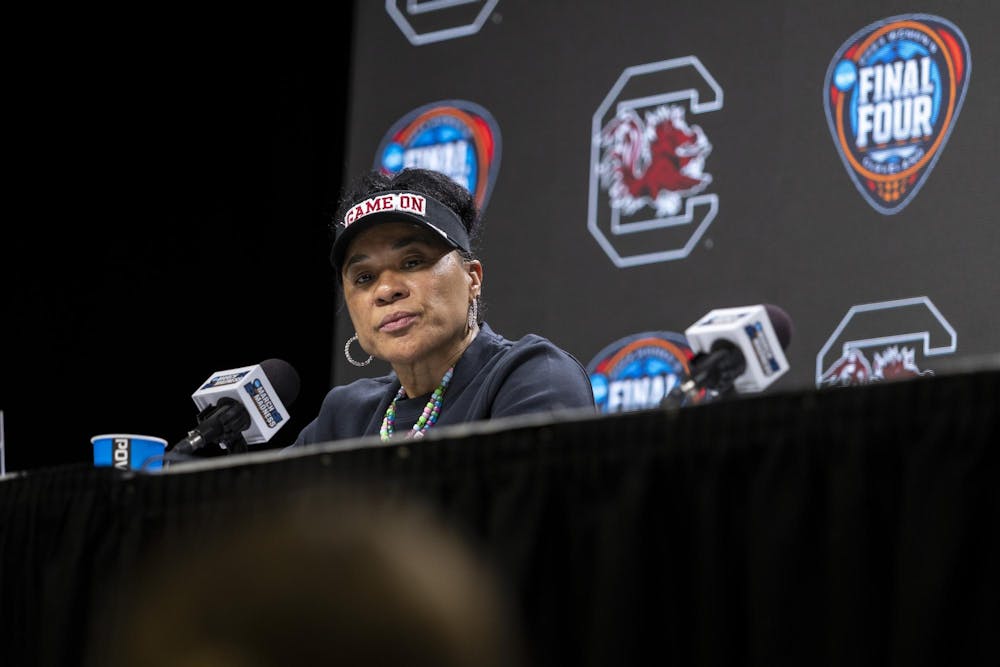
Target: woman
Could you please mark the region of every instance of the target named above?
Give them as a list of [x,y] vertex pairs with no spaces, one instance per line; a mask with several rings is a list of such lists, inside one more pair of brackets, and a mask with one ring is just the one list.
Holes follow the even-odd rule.
[[[393,438],[420,437],[436,426],[566,408],[594,407],[589,377],[576,359],[541,336],[530,335],[513,342],[492,331],[481,318],[483,265],[473,257],[471,243],[479,216],[471,194],[451,179],[432,170],[408,169],[391,178],[373,172],[343,198],[335,226],[336,236],[331,255],[356,333],[346,342],[344,355],[357,366],[367,365],[373,357],[387,361],[394,371],[387,375],[336,387],[327,394],[318,416],[300,432],[295,445],[379,434],[384,442]],[[354,360],[359,348],[364,352],[363,361]]]

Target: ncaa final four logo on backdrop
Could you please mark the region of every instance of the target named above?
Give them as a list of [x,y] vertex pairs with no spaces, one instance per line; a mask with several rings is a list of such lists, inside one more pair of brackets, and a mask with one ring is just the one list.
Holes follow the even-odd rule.
[[923,296],[852,306],[816,356],[816,385],[821,388],[869,384],[875,382],[913,378],[933,374],[926,366],[932,358],[954,353],[957,348],[957,333],[928,297]]
[[615,413],[659,407],[663,399],[688,378],[690,373],[689,362],[694,356],[683,334],[661,331],[640,333],[623,338],[605,347],[591,360],[586,369],[590,377],[596,405],[600,413]]
[[718,213],[719,196],[710,191],[713,180],[707,162],[713,150],[709,132],[702,125],[708,114],[723,108],[723,90],[695,55],[626,68],[592,117],[588,229],[618,268],[682,259],[690,254]]
[[909,14],[886,19],[870,25],[849,38],[836,53],[828,69],[824,84],[824,107],[833,141],[856,187],[875,210],[886,215],[898,213],[915,197],[933,169],[957,121],[968,85],[971,66],[969,46],[963,34],[954,24],[940,17],[921,14]]
[[500,164],[501,142],[499,128],[491,114],[479,105],[464,100],[449,100],[425,105],[411,111],[393,125],[381,142],[377,150],[374,168],[389,176],[407,168],[423,168],[440,172],[450,177],[472,193],[480,210],[484,210],[492,190]]

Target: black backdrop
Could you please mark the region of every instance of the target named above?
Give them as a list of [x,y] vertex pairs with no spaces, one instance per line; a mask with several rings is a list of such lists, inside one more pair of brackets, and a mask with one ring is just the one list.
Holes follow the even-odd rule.
[[[153,38],[140,26],[121,32],[67,30],[72,39],[50,33],[12,63],[25,92],[13,102],[19,118],[11,126],[23,150],[12,188],[26,206],[9,208],[3,238],[6,295],[0,331],[5,338],[0,403],[6,414],[10,469],[90,460],[88,436],[107,430],[138,430],[175,438],[194,416],[187,395],[208,372],[273,356],[288,358],[303,374],[305,390],[296,413],[312,413],[329,381],[332,293],[325,267],[325,224],[340,175],[341,116],[346,99],[343,23],[325,22],[323,38],[298,40],[296,50],[274,44],[275,27],[233,40],[234,27]],[[634,461],[637,478],[649,481],[648,503],[626,501],[659,522],[661,503],[685,488],[704,503],[706,515],[758,545],[762,540],[775,550],[755,561],[769,576],[728,579],[735,587],[775,585],[776,597],[737,596],[773,636],[799,639],[808,659],[814,647],[830,647],[849,661],[863,640],[875,638],[870,662],[934,663],[960,652],[974,660],[994,653],[985,624],[995,611],[996,504],[989,492],[995,472],[995,382],[914,400],[924,386],[950,387],[944,383],[901,385],[898,404],[870,400],[890,387],[817,397],[837,418],[827,430],[793,399],[768,412],[749,402],[709,406],[700,422],[719,449],[683,448],[694,458],[712,451],[737,454],[719,469],[703,469],[708,489],[723,487],[733,493],[707,494],[683,464],[675,470],[687,487],[664,484],[663,468]],[[636,573],[635,588],[618,588],[615,580],[565,574],[564,512],[552,512],[540,526],[552,558],[528,561],[563,578],[563,588],[525,587],[558,606],[584,581],[623,603],[634,593],[677,605],[678,619],[694,622],[683,596],[659,594],[638,575],[676,576],[698,602],[731,599],[713,576],[692,582],[685,567],[665,568],[657,556],[678,553],[666,539],[646,554],[649,567],[634,568],[631,557],[643,534],[606,542],[617,572]],[[77,633],[81,598],[63,594],[42,596],[21,567],[68,563],[62,579],[71,593],[82,593],[71,568],[92,566],[95,549],[71,560],[56,541],[47,558],[34,558],[20,537],[10,537],[6,572],[23,595],[5,596],[29,629],[22,642],[54,630],[36,611],[51,605]],[[51,472],[5,483],[4,491],[39,490],[22,504],[4,504],[28,534],[41,536],[33,520],[64,515],[30,513],[42,503],[52,503],[98,525],[122,519],[98,506],[69,502],[66,495],[92,487],[64,483],[68,478],[101,479],[120,489],[107,472],[84,469]],[[760,470],[758,515],[791,531],[743,533],[743,485],[725,483],[747,469]],[[754,438],[773,444],[771,429],[745,428],[759,418],[804,437],[786,437],[774,451],[729,449],[727,439]],[[617,470],[581,457],[581,497],[602,509],[589,482]],[[929,182],[954,190],[985,182],[979,172],[948,175],[943,162]],[[692,633],[687,638],[739,653],[752,637]],[[581,507],[565,489],[562,469],[552,469],[554,507]],[[534,301],[526,311],[558,340],[560,319]],[[601,525],[623,532],[646,525],[608,510]],[[669,461],[679,442],[658,432],[650,452]],[[745,627],[729,606],[707,609],[739,631]],[[841,623],[826,625],[783,597],[814,607]],[[393,449],[353,453],[359,461],[394,460]],[[841,186],[861,216],[872,216],[841,174]],[[893,2],[866,13],[864,20],[911,8]],[[508,318],[517,310],[504,307],[504,292],[495,290],[494,313]],[[989,23],[963,22],[967,35],[989,33]],[[560,628],[576,631],[571,615],[548,615]],[[677,512],[673,515],[692,528],[717,526]],[[686,315],[695,316],[708,305],[690,295]],[[565,451],[575,464],[582,438],[570,438]],[[818,430],[829,460],[807,445]],[[91,534],[114,545],[119,533],[101,528]],[[530,444],[522,450],[544,461],[549,449]],[[995,341],[995,327],[977,327],[980,341]],[[829,583],[815,563],[825,563],[840,575]],[[839,417],[847,411],[864,420],[873,432]],[[579,632],[576,636],[600,644],[611,635]],[[940,416],[950,412],[961,429],[954,433]],[[455,453],[475,459],[480,450],[462,445]],[[637,328],[663,323],[654,310]],[[481,472],[505,474],[500,466],[476,463]],[[262,262],[268,271],[253,281],[249,269]],[[958,133],[944,156],[961,155]],[[818,159],[838,168],[830,146]],[[624,448],[600,452],[612,461],[620,461]],[[292,486],[302,479],[294,460],[289,465]],[[844,604],[829,608],[816,588]],[[928,189],[915,202],[938,206]],[[980,151],[996,146],[995,135],[986,134]],[[756,300],[760,292],[733,294],[734,300]],[[818,516],[852,517],[842,522],[812,521]],[[782,204],[792,214],[805,206],[798,200]],[[658,644],[663,626],[657,623],[648,637]],[[177,478],[196,487],[204,479],[195,475]],[[976,287],[953,277],[949,289]],[[815,586],[798,587],[803,569]],[[154,476],[138,483],[152,488],[163,480]],[[471,482],[464,468],[455,470],[456,480]],[[679,553],[700,563],[695,547]],[[220,483],[225,501],[239,496]],[[818,284],[822,276],[809,273],[804,283]],[[974,39],[975,51],[996,43]],[[68,645],[52,642],[50,651],[68,651]],[[94,497],[116,502],[121,496],[111,493]],[[600,606],[572,609],[579,617]],[[287,468],[260,466],[264,475]],[[841,466],[845,454],[859,466]],[[670,429],[691,428],[688,418]],[[860,27],[858,15],[843,24]],[[524,523],[515,511],[510,526]]]
[[[532,331],[547,336],[587,363],[610,343],[644,331],[681,332],[713,308],[775,302],[789,312],[796,329],[788,354],[791,369],[775,389],[815,387],[817,357],[826,371],[846,341],[905,334],[920,369],[946,373],[949,366],[1000,352],[998,247],[996,154],[1000,143],[1000,51],[993,32],[1000,19],[1000,4],[987,1],[850,0],[837,2],[770,0],[580,2],[573,0],[475,2],[445,10],[442,3],[394,1],[412,28],[430,35],[447,23],[467,23],[473,5],[489,15],[475,34],[415,45],[392,19],[384,2],[364,2],[357,8],[348,150],[350,172],[372,167],[385,134],[406,113],[437,100],[464,100],[484,107],[496,119],[504,149],[484,220],[484,292],[492,327],[512,339]],[[712,147],[703,167],[714,178],[704,193],[718,196],[718,212],[687,258],[618,268],[588,229],[593,119],[626,69],[694,56],[722,90],[719,108],[699,114],[687,107],[687,123],[700,125]],[[970,45],[971,74],[962,110],[931,174],[908,206],[895,215],[881,215],[859,194],[833,145],[824,110],[824,77],[839,48],[861,29],[889,17],[916,13],[938,15],[958,27]],[[636,77],[613,101],[623,102],[695,88],[704,104],[715,96],[688,68]],[[838,336],[833,335],[853,306],[892,303],[925,296],[955,331],[952,337],[934,322],[923,301],[858,318]],[[665,241],[653,233],[615,236],[604,230],[614,245],[634,255],[680,247],[687,235]],[[371,367],[358,371],[334,354],[337,381],[372,373]],[[596,196],[598,211],[608,207],[603,189]],[[660,103],[645,102],[635,107],[643,114]],[[929,331],[928,350],[918,342],[921,331]],[[887,344],[863,350],[869,360]],[[335,353],[349,333],[334,341]]]
[[[4,225],[3,359],[0,405],[6,416],[9,469],[89,460],[89,436],[106,431],[135,431],[178,439],[195,419],[189,394],[210,372],[275,356],[288,359],[302,373],[304,388],[285,439],[315,412],[330,381],[352,377],[338,351],[349,331],[333,331],[334,293],[326,263],[326,227],[343,174],[369,168],[385,132],[408,111],[438,99],[466,99],[488,108],[503,131],[503,158],[486,219],[487,299],[491,324],[511,338],[537,330],[586,361],[612,341],[644,330],[680,331],[712,307],[767,302],[784,305],[797,323],[784,389],[810,385],[820,350],[853,305],[927,296],[957,330],[957,358],[996,353],[997,248],[995,161],[1000,103],[995,3],[942,1],[922,5],[884,0],[842,3],[627,3],[502,2],[478,34],[414,47],[377,2],[340,6],[335,17],[286,25],[271,17],[173,15],[118,26],[107,16],[68,17],[24,29],[31,43],[13,60],[16,172],[10,187],[16,198]],[[696,55],[725,91],[725,107],[700,119],[714,147],[706,165],[720,199],[719,215],[689,259],[617,270],[586,229],[591,118],[625,67]],[[830,139],[822,107],[822,79],[835,52],[854,32],[884,17],[916,11],[938,14],[959,25],[971,47],[973,65],[966,103],[940,159],[919,195],[897,216],[881,216],[855,191]],[[922,368],[945,369],[944,362],[917,357]]]
[[[91,460],[90,436],[107,432],[136,432],[177,440],[196,422],[191,393],[212,371],[256,363],[271,356],[286,359],[301,373],[303,387],[292,416],[314,414],[329,384],[329,351],[334,303],[330,272],[326,269],[327,224],[340,183],[352,6],[345,2],[334,18],[282,27],[270,17],[170,14],[148,21],[107,22],[97,14],[26,30],[33,40],[12,65],[18,92],[10,98],[16,149],[12,214],[5,217],[2,245],[6,297],[0,310],[4,354],[0,376],[0,409],[5,410],[8,471]],[[304,423],[299,418],[270,444],[281,445]]]

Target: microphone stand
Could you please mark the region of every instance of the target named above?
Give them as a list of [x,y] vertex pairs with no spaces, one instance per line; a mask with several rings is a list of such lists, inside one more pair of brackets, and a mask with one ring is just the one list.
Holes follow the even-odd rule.
[[218,444],[229,453],[242,453],[247,451],[247,444],[241,432],[250,426],[250,417],[241,404],[230,398],[223,398],[215,405],[207,408],[198,414],[198,426],[190,431],[187,436],[167,450],[177,455],[189,454],[210,443]]
[[234,438],[227,440],[220,440],[218,444],[230,455],[235,454],[242,454],[248,452],[248,445],[241,432]]
[[736,348],[727,344],[717,344],[710,352],[697,355],[691,364],[691,375],[679,385],[675,386],[661,401],[660,408],[677,409],[690,405],[695,405],[723,398],[729,398],[736,394],[733,382],[746,370],[746,361]]

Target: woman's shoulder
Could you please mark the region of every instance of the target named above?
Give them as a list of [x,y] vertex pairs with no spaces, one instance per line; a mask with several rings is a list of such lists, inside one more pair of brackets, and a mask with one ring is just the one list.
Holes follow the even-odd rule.
[[509,339],[491,329],[484,323],[484,334],[487,339],[486,344],[494,354],[508,358],[512,362],[517,358],[559,359],[573,367],[579,367],[582,371],[582,364],[571,354],[546,337],[533,333],[528,333],[516,339]]
[[528,333],[516,339],[509,339],[494,330],[485,323],[482,325],[483,331],[483,335],[486,339],[488,345],[497,348],[522,350],[536,348],[550,348],[564,352],[566,352],[551,340],[541,335],[533,333]]
[[393,372],[383,376],[368,378],[360,378],[348,383],[336,386],[329,390],[324,402],[341,401],[348,397],[354,402],[363,402],[367,400],[380,398],[392,385],[398,381]]
[[512,341],[489,330],[491,348],[488,361],[479,367],[480,385],[490,397],[490,415],[496,417],[563,408],[593,407],[593,395],[589,377],[579,360],[546,337],[531,332]]
[[394,391],[393,383],[398,381],[393,373],[379,377],[358,379],[346,384],[336,386],[328,391],[317,415],[300,433],[294,445],[335,440],[362,435],[374,412],[383,401],[388,402],[387,395]]

